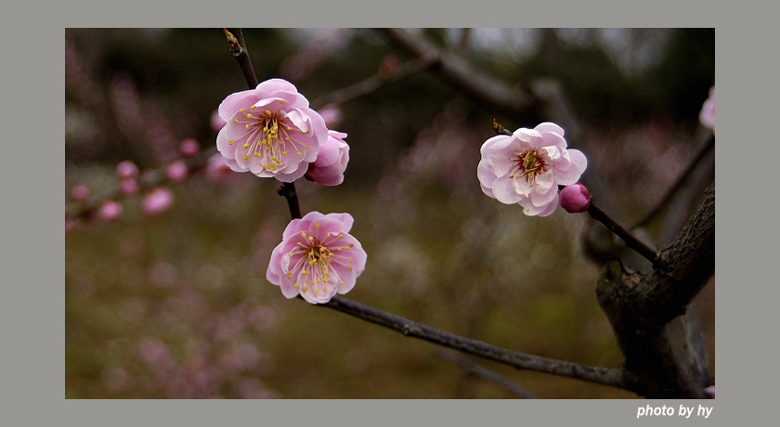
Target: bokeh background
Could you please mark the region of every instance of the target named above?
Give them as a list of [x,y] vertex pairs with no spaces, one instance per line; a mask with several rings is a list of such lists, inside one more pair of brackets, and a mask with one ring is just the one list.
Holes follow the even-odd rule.
[[[66,398],[514,398],[498,385],[464,373],[458,365],[434,352],[436,346],[300,300],[288,300],[264,278],[268,259],[290,217],[284,199],[276,195],[277,181],[233,173],[214,176],[201,169],[182,182],[160,184],[173,191],[173,206],[155,216],[143,213],[142,194],[119,198],[124,215],[110,223],[93,214],[73,219],[66,236],[65,305]],[[302,179],[296,183],[303,211],[350,212],[356,220],[352,232],[368,252],[367,268],[347,298],[450,332],[518,351],[614,369],[622,358],[609,324],[596,302],[595,285],[605,259],[619,255],[629,269],[648,268],[587,216],[558,212],[547,218],[525,217],[519,206],[505,206],[481,193],[476,176],[480,145],[493,134],[493,117],[510,130],[552,119],[538,113],[516,118],[477,103],[430,72],[423,72],[335,107],[332,128],[347,133],[351,157],[344,184],[329,188]],[[437,29],[413,32],[463,56],[480,72],[516,87],[554,82],[581,131],[571,143],[590,159],[586,176],[600,204],[627,226],[636,221],[662,197],[711,134],[698,121],[699,112],[714,82],[714,32],[702,29]],[[115,193],[117,162],[131,160],[148,174],[180,158],[179,142],[193,137],[206,153],[214,150],[216,133],[211,116],[224,97],[247,86],[221,29],[68,29],[65,33],[65,190],[66,208],[76,212],[83,207],[69,196],[76,185],[87,185],[91,203]],[[244,29],[244,36],[259,80],[280,76],[292,82],[312,101],[378,73],[388,73],[411,58],[373,29]],[[701,190],[714,178],[714,152],[704,157],[678,196],[637,234],[659,248],[673,239],[700,199]],[[476,360],[542,398],[637,398],[630,392]],[[704,330],[710,365],[714,373],[714,279],[693,302]]]

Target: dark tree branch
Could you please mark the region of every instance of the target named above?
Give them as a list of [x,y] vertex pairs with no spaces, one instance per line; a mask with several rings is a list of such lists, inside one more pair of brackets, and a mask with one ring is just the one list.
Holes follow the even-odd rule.
[[399,66],[390,73],[380,73],[352,85],[331,93],[320,98],[312,103],[312,108],[317,109],[329,104],[340,104],[369,94],[391,83],[397,82],[427,69],[439,62],[438,56],[424,56]]
[[405,336],[417,338],[490,360],[509,365],[519,369],[524,369],[548,373],[561,376],[579,379],[605,385],[623,388],[623,378],[619,370],[594,367],[531,355],[501,348],[479,341],[473,340],[446,332],[354,302],[339,296],[335,296],[328,302],[320,306],[331,308],[381,326],[401,332]]
[[632,249],[650,261],[655,264],[658,258],[657,252],[648,246],[627,230],[604,211],[594,202],[591,202],[588,212],[592,217],[603,224],[612,232],[622,239],[628,247]]
[[452,361],[461,366],[467,375],[471,375],[481,377],[490,381],[500,386],[506,390],[520,398],[527,399],[537,398],[532,394],[496,373],[477,364],[465,357],[453,352],[437,349],[433,352],[438,356]]
[[423,38],[418,38],[404,29],[382,29],[381,32],[389,39],[405,51],[415,57],[436,57],[440,58],[438,65],[432,69],[444,80],[478,103],[497,109],[508,115],[519,116],[527,115],[533,110],[537,100],[527,91],[511,87],[498,80],[491,78],[476,70],[463,59],[454,54],[445,52]]
[[284,184],[277,189],[277,193],[281,196],[285,197],[287,201],[290,212],[292,219],[298,219],[302,218],[299,205],[297,194],[294,183],[282,183]]
[[684,313],[686,307],[714,273],[715,251],[715,188],[714,183],[705,191],[705,196],[697,211],[686,224],[679,236],[661,252],[652,272],[628,274],[615,262],[608,264],[597,286],[598,301],[609,318],[626,359],[624,368],[625,380],[629,388],[648,397],[683,398],[704,398],[702,388],[675,355],[666,330],[667,324],[674,318]]
[[665,208],[687,181],[690,175],[699,163],[715,144],[714,133],[699,150],[674,183],[667,191],[661,199],[639,220],[630,228],[632,230],[643,226],[650,222],[653,218]]

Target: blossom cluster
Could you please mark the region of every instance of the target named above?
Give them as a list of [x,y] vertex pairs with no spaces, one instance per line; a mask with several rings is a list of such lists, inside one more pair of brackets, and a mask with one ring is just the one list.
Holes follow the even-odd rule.
[[481,147],[481,160],[478,165],[477,174],[483,193],[505,204],[519,204],[526,215],[544,217],[553,213],[559,204],[558,185],[566,186],[576,183],[587,166],[587,159],[579,150],[567,148],[567,143],[564,137],[564,130],[555,123],[546,122],[540,124],[533,129],[523,128],[518,129],[511,135],[499,135],[489,138]]
[[[281,79],[272,79],[259,83],[256,88],[232,94],[225,98],[217,110],[218,118],[212,117],[212,123],[223,124],[218,133],[216,142],[217,148],[227,167],[236,172],[249,172],[261,178],[274,178],[287,184],[303,177],[326,186],[335,186],[342,183],[349,158],[349,146],[344,140],[347,134],[328,129],[324,118],[309,106],[308,101],[293,84]],[[273,251],[267,270],[267,281],[280,287],[284,297],[291,298],[299,295],[312,304],[327,303],[334,295],[346,293],[354,287],[357,278],[364,269],[367,256],[359,241],[349,234],[354,220],[348,213],[324,215],[318,212],[311,212],[300,219],[293,219],[284,231],[281,242]]]

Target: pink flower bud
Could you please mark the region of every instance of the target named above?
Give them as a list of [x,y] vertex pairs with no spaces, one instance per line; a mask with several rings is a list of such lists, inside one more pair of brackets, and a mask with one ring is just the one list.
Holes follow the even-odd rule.
[[99,209],[99,215],[102,220],[109,222],[114,221],[118,219],[122,215],[123,211],[122,205],[115,201],[109,201],[101,205]]
[[188,173],[188,169],[186,165],[183,161],[179,160],[174,162],[170,164],[166,167],[166,175],[168,179],[174,182],[181,182],[186,178]]
[[591,202],[591,197],[586,187],[578,182],[574,184],[566,187],[560,192],[560,204],[563,209],[570,213],[578,213],[586,211],[589,207]]
[[308,179],[327,186],[335,186],[341,184],[344,179],[344,175],[349,159],[349,147],[347,143],[343,141],[347,134],[329,130],[329,137],[325,144],[322,145],[315,161],[309,165],[309,169],[306,175]]
[[161,187],[154,190],[143,198],[142,204],[144,213],[148,215],[157,215],[167,210],[173,203],[174,197],[172,191],[165,187]]
[[139,190],[139,186],[137,182],[134,178],[125,178],[120,181],[120,192],[124,195],[128,196],[137,193]]
[[226,182],[234,176],[235,174],[226,163],[221,154],[218,153],[209,158],[206,167],[206,176],[213,181]]
[[68,234],[72,231],[75,226],[75,221],[71,220],[66,218],[65,223],[65,233]]
[[135,178],[138,176],[139,170],[137,166],[131,161],[123,161],[117,165],[116,171],[117,175],[120,179],[131,178]]
[[226,122],[225,120],[220,117],[218,110],[215,110],[212,114],[210,118],[210,125],[212,129],[214,132],[218,132],[225,126]]
[[334,105],[328,105],[319,110],[319,112],[325,122],[326,126],[337,126],[341,122],[342,118],[342,111],[338,106]]
[[86,200],[90,193],[89,189],[83,185],[78,185],[73,188],[71,192],[71,196],[73,200],[78,202]]
[[713,86],[710,90],[708,99],[704,103],[700,112],[699,118],[702,125],[707,128],[714,130],[715,126],[715,87]]
[[180,145],[180,152],[186,157],[193,157],[197,155],[200,151],[200,145],[196,140],[191,138],[187,138],[182,141]]

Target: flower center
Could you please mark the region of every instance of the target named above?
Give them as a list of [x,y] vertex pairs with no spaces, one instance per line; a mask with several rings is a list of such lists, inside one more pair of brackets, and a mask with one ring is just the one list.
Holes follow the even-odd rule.
[[[266,110],[262,112],[255,111],[256,107],[252,106],[249,113],[243,109],[239,110],[240,113],[245,114],[246,120],[233,119],[234,124],[244,125],[247,132],[240,138],[247,138],[242,147],[245,151],[243,160],[248,160],[252,157],[259,158],[260,162],[265,170],[273,171],[286,167],[286,162],[284,158],[288,153],[288,149],[292,148],[298,156],[303,156],[303,151],[309,149],[310,145],[300,140],[302,136],[308,134],[308,130],[303,132],[285,122],[286,118],[278,109],[276,111]],[[280,100],[278,105],[282,105],[284,101]],[[233,139],[227,143],[233,145]]]
[[[326,291],[329,283],[334,282],[338,284],[345,284],[338,272],[334,269],[334,265],[339,265],[351,271],[353,259],[347,252],[355,245],[351,243],[342,247],[334,244],[344,237],[344,233],[334,234],[329,233],[321,240],[303,232],[299,235],[306,241],[297,243],[297,248],[290,252],[291,263],[287,273],[288,278],[292,279],[294,275],[298,275],[298,280],[293,284],[296,289],[302,286],[302,290],[306,292],[310,288],[317,294],[320,290]],[[314,225],[319,229],[319,223]]]
[[536,149],[530,149],[532,150],[524,151],[516,150],[514,153],[514,157],[510,157],[510,160],[512,160],[516,163],[510,172],[510,177],[513,178],[525,177],[526,181],[531,185],[533,185],[537,176],[545,172],[549,164],[541,153]]

